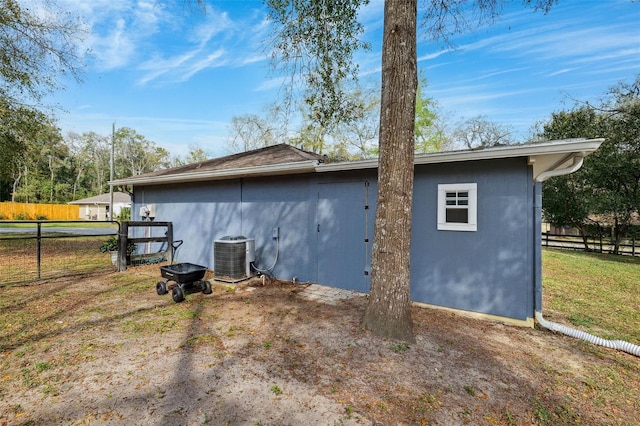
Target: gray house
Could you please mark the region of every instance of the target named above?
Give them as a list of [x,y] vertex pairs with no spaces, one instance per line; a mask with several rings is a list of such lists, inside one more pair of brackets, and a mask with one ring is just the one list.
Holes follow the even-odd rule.
[[[377,161],[329,162],[325,157],[282,144],[189,165],[114,181],[110,185],[132,185],[133,195],[132,220],[139,220],[151,210],[156,221],[173,221],[174,238],[185,240],[177,256],[178,261],[196,263],[214,269],[214,243],[226,236],[242,236],[255,240],[255,262],[258,267],[272,269],[274,276],[365,292],[369,291],[370,279],[368,274],[373,237],[377,187]],[[411,296],[413,301],[524,325],[533,326],[534,312],[541,309],[541,181],[551,176],[571,173],[581,167],[583,157],[597,150],[603,140],[577,139],[475,150],[416,155],[411,253]]]

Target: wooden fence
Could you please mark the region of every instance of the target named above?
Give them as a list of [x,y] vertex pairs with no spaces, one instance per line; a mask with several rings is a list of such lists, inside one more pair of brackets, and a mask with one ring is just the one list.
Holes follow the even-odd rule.
[[9,220],[77,220],[79,217],[79,209],[77,205],[51,204],[16,203],[12,202],[0,202],[0,219]]
[[[586,250],[603,253],[613,253],[614,245],[610,238],[587,236],[587,246],[586,248],[582,236],[571,236],[547,233],[542,232],[542,245],[546,247],[567,249],[580,250]],[[640,256],[640,241],[632,238],[630,239],[622,239],[619,248],[619,254],[635,256]]]

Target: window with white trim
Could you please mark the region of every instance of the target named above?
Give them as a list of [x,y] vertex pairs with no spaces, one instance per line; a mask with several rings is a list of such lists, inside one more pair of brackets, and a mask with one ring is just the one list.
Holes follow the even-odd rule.
[[460,184],[438,184],[438,193],[437,230],[464,231],[477,231],[477,183],[464,183]]

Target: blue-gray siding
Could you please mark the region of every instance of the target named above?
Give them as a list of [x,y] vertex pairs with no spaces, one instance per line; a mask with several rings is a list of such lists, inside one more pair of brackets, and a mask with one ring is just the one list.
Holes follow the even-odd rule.
[[[533,314],[533,183],[531,173],[524,159],[473,162],[462,165],[441,165],[417,168],[415,177],[412,240],[411,273],[412,280],[411,295],[413,300],[437,305],[525,320]],[[477,232],[449,231],[439,231],[436,224],[437,204],[437,185],[451,183],[477,183]]]
[[375,204],[376,175],[370,172],[357,175],[344,173],[332,175],[323,175],[317,186],[317,214],[316,218],[317,250],[317,282],[333,286],[364,292],[369,292],[370,278],[368,273],[373,235]]
[[[301,280],[365,292],[370,289],[368,271],[373,234],[377,183],[375,171],[361,171],[288,176],[163,186],[135,187],[134,192],[134,216],[142,205],[156,203],[157,220],[174,222],[174,238],[186,241],[178,253],[178,261],[197,263],[213,268],[213,241],[225,235],[242,235],[256,239],[256,254],[260,268],[271,266],[277,253],[272,233],[274,227],[280,228],[279,255],[274,272],[279,278],[290,279],[295,276]],[[534,260],[533,241],[534,235],[533,180],[525,158],[519,159],[480,161],[453,164],[416,166],[415,178],[411,258],[411,295],[413,300],[448,307],[519,319],[531,318],[533,311]],[[478,194],[478,228],[477,232],[437,231],[437,184],[477,182]]]

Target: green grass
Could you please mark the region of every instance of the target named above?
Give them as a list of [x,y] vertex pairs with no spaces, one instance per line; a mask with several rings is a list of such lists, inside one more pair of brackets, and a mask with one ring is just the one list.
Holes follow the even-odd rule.
[[635,257],[546,249],[543,252],[543,313],[548,319],[570,325],[607,339],[619,339],[640,345],[640,258]]
[[[99,249],[105,237],[101,236],[89,236],[88,237],[42,238],[41,245],[40,279],[45,279],[71,275],[113,270],[109,253],[101,253]],[[2,274],[0,274],[0,286],[8,284],[32,281],[37,280],[37,242],[35,238],[25,239],[24,235],[14,234],[0,235],[0,265],[2,265]],[[47,233],[49,237],[53,234]]]

